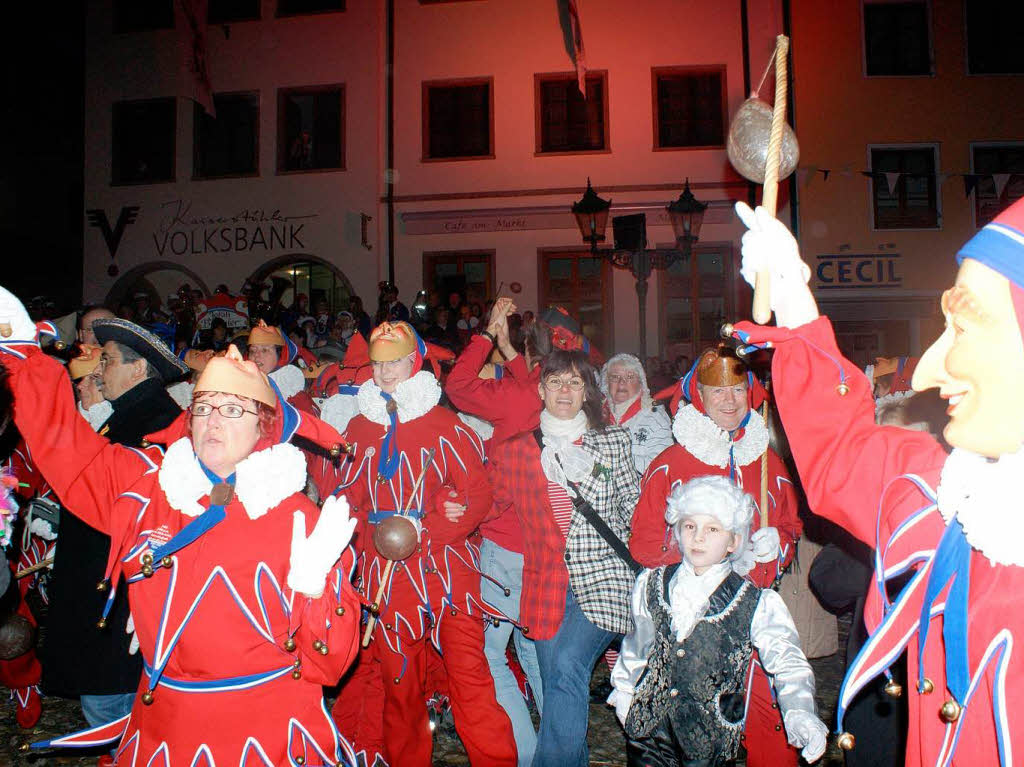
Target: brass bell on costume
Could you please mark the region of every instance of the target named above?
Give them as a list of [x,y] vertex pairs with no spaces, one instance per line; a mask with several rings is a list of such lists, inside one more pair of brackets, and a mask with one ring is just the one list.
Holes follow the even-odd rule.
[[161,565],[164,567],[170,568],[173,563],[171,556],[166,556],[161,559]]
[[109,588],[109,584],[106,580],[102,580],[97,583],[96,590],[100,592],[106,592]]
[[154,695],[152,690],[148,690],[141,695],[141,699],[144,705],[151,705],[154,700]]
[[319,651],[323,645],[322,641],[318,639],[317,639],[312,642],[312,647],[315,651]]
[[837,739],[837,744],[839,748],[845,751],[851,751],[855,746],[856,740],[853,734],[848,732],[842,732]]
[[335,614],[338,616],[342,616],[345,614],[345,610],[344,606],[337,606],[335,609]]
[[903,690],[903,686],[894,680],[890,680],[885,686],[884,689],[887,694],[892,697],[895,698],[901,697]]
[[103,629],[107,626],[107,622],[105,618],[102,618],[98,620],[96,625],[98,629]]
[[850,390],[849,386],[845,382],[841,382],[836,388],[838,395],[842,397],[847,395]]
[[932,681],[927,678],[922,678],[920,685],[920,690],[921,694],[931,694],[934,689],[934,685]]
[[939,711],[939,715],[943,722],[947,724],[955,722],[961,716],[962,708],[955,699],[949,699],[942,704]]
[[301,671],[298,669],[296,669],[292,671],[291,675],[293,679],[298,680],[301,678]]
[[318,651],[319,651],[321,655],[325,655],[326,656],[329,652],[328,646],[324,643],[321,643],[321,645]]
[[292,637],[288,637],[283,644],[285,650],[290,652],[295,650],[296,644]]

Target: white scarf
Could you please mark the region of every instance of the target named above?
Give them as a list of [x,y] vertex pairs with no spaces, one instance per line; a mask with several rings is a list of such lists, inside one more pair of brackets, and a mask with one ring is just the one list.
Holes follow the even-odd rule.
[[703,618],[709,607],[709,597],[721,584],[732,570],[731,563],[727,560],[712,566],[701,575],[695,574],[691,565],[684,559],[674,575],[669,590],[671,625],[678,643],[684,641],[692,632],[697,623]]
[[78,402],[78,409],[79,413],[89,424],[93,431],[97,431],[106,421],[112,415],[113,409],[109,401],[104,399],[88,408],[83,408],[82,403]]
[[691,403],[680,408],[673,419],[672,429],[675,439],[689,452],[703,463],[723,468],[729,467],[730,449],[736,465],[742,467],[759,458],[768,447],[769,435],[763,419],[757,411],[752,409],[742,437],[734,441],[730,433],[722,429],[708,416],[697,410]]
[[1024,446],[1015,453],[1002,455],[995,461],[956,447],[944,463],[937,493],[939,511],[948,525],[954,514],[963,527],[967,541],[989,559],[992,564],[1024,566],[1024,517],[1019,499],[1020,479],[1024,474]]
[[573,419],[559,419],[544,409],[540,415],[540,426],[543,437],[543,448],[541,454],[541,465],[547,479],[569,491],[568,482],[578,483],[591,474],[594,464],[594,458],[580,446],[574,444],[588,429],[588,422],[585,412],[580,410]]
[[617,423],[623,414],[642,396],[638,393],[636,396],[620,404],[615,404],[609,397],[607,401],[608,401],[609,408]]

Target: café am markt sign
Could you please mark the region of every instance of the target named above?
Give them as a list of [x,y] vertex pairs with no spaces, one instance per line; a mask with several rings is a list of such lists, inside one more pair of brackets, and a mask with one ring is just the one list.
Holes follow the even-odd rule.
[[191,201],[178,199],[164,203],[161,207],[160,218],[152,235],[154,248],[160,257],[175,256],[200,256],[226,253],[233,254],[257,251],[266,252],[277,250],[305,250],[306,224],[319,215],[314,213],[305,214],[273,208],[245,208],[225,213],[194,210]]
[[842,254],[816,255],[815,273],[818,290],[861,288],[898,288],[902,286],[901,259],[900,254],[889,253],[881,254]]

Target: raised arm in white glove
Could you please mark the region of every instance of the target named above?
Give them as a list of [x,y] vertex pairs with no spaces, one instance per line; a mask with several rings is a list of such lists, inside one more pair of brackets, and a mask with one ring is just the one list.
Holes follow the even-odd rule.
[[10,329],[10,336],[0,334],[0,341],[16,341],[31,342],[37,339],[36,326],[29,316],[25,308],[19,299],[4,288],[0,286],[0,326],[6,326],[4,330]]
[[770,308],[775,312],[777,325],[783,327],[794,328],[814,320],[819,314],[816,304],[807,284],[810,277],[810,269],[801,259],[797,243],[787,228],[766,210],[759,206],[755,211],[741,201],[736,203],[735,209],[738,216],[748,228],[742,239],[742,257],[741,274],[748,284],[754,286],[756,275],[759,271],[770,271]]
[[825,750],[828,729],[824,723],[815,715],[803,710],[792,710],[785,713],[784,722],[789,744],[801,750],[801,755],[809,764],[817,761],[823,754]]
[[778,559],[781,549],[780,537],[777,528],[771,526],[758,529],[752,534],[750,539],[755,562],[766,563]]
[[332,496],[324,502],[319,518],[311,534],[306,536],[305,516],[300,510],[293,513],[293,531],[287,584],[292,590],[317,599],[323,594],[329,573],[351,539],[357,520],[349,517],[349,506],[346,499]]

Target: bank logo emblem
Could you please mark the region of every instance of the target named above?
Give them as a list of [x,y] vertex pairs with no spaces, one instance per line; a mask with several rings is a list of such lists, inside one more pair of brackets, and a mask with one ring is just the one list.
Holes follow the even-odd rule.
[[127,226],[135,222],[140,206],[126,206],[121,208],[115,227],[112,230],[104,209],[92,209],[86,210],[86,216],[91,226],[99,228],[107,245],[110,257],[114,257]]

